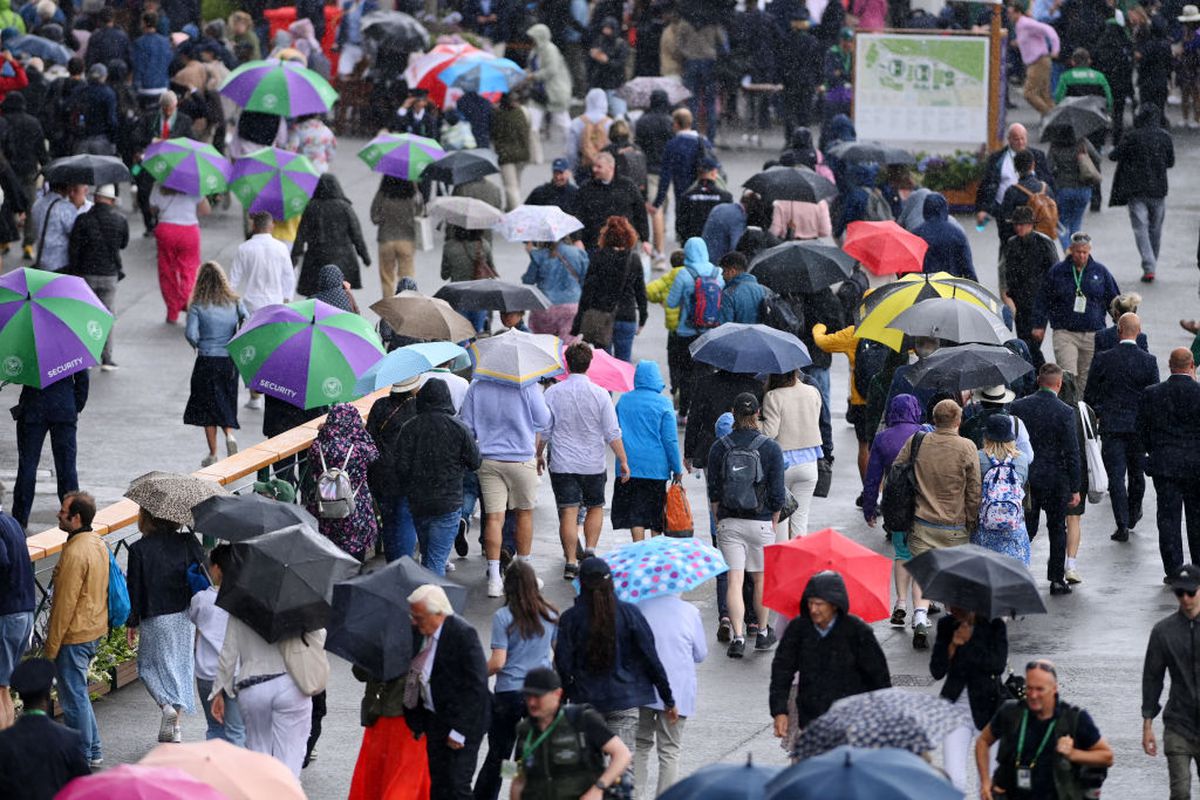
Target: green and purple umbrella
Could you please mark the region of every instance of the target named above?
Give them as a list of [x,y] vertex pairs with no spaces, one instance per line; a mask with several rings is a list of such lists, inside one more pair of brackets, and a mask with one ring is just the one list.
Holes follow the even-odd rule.
[[370,166],[373,171],[405,180],[414,181],[418,180],[426,167],[447,155],[439,143],[432,139],[411,134],[397,134],[385,133],[376,137],[362,150],[358,153],[360,159]]
[[311,299],[282,305],[270,305],[258,310],[227,347],[242,377],[251,389],[277,398],[298,407],[308,409],[356,399],[355,384],[385,353],[377,334],[366,320],[357,314],[340,310],[319,300]]
[[186,138],[174,138],[152,144],[146,149],[142,165],[161,186],[192,196],[205,196],[223,192],[227,189],[232,165],[211,145]]
[[82,278],[29,268],[19,268],[0,277],[0,381],[42,388],[97,364],[113,323],[113,317]]
[[236,161],[233,166],[230,187],[249,213],[264,211],[270,213],[275,220],[285,220],[297,216],[303,212],[316,188],[319,176],[318,171],[308,158],[299,154],[277,148],[264,148]]
[[317,73],[294,62],[268,59],[249,62],[235,69],[226,79],[219,90],[221,94],[246,110],[288,117],[327,113],[338,98],[338,92]]

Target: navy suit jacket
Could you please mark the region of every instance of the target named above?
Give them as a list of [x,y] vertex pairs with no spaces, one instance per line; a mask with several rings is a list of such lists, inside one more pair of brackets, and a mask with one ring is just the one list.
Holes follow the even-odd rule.
[[1039,389],[1034,394],[1011,403],[1011,413],[1025,423],[1034,452],[1034,459],[1029,470],[1030,487],[1049,487],[1059,484],[1072,491],[1080,484],[1080,453],[1075,411],[1051,392]]
[[22,388],[15,417],[21,421],[29,424],[44,423],[75,423],[86,405],[90,383],[88,370],[84,369],[41,390],[28,386]]
[[[1094,355],[1098,355],[1101,353],[1116,347],[1119,341],[1119,336],[1115,324],[1094,333]],[[1149,352],[1147,338],[1145,334],[1140,332],[1137,337],[1137,346],[1145,352]]]
[[45,716],[27,714],[18,718],[15,725],[0,733],[0,796],[33,800],[50,800],[73,778],[92,774],[83,756],[79,733]]
[[[430,712],[422,704],[405,714],[415,733],[425,733],[433,741],[440,744],[453,729],[463,735],[468,743],[479,742],[488,730],[491,709],[486,662],[478,635],[470,624],[457,615],[445,617],[432,664],[429,682],[435,712]],[[423,644],[416,641],[413,652],[418,653]]]
[[1137,428],[1141,443],[1148,454],[1147,473],[1155,477],[1200,479],[1200,386],[1189,374],[1172,374],[1164,381],[1144,390],[1138,409]]
[[1159,373],[1156,359],[1136,345],[1120,344],[1095,356],[1089,371],[1084,401],[1095,410],[1099,418],[1099,426],[1102,433],[1132,433],[1136,431],[1139,401],[1145,389],[1159,383]]

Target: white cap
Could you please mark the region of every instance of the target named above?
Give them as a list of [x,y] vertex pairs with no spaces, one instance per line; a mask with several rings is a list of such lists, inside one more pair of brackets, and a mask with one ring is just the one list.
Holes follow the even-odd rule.
[[117,196],[115,184],[105,184],[97,187],[94,193],[94,197],[102,197],[116,200]]

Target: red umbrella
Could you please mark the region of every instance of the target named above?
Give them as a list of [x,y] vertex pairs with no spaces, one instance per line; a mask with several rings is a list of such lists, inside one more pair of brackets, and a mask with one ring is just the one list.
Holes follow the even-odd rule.
[[928,245],[923,239],[909,232],[893,221],[856,221],[848,224],[842,250],[858,260],[873,274],[882,276],[902,273],[923,271],[923,261]]
[[765,547],[764,605],[788,616],[797,615],[801,598],[810,578],[817,572],[831,570],[838,572],[846,583],[850,604],[849,612],[868,622],[874,622],[887,618],[890,613],[890,590],[891,560],[847,538],[830,527],[821,531],[780,544]]

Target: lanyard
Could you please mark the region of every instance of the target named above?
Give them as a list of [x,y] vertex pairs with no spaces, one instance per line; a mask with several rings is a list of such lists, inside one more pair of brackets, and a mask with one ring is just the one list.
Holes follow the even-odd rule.
[[1083,274],[1086,272],[1086,264],[1083,271],[1076,271],[1072,265],[1072,276],[1073,276],[1076,288],[1076,296],[1083,296],[1082,286],[1081,288]]
[[[1021,758],[1023,754],[1027,721],[1029,715],[1028,708],[1023,713],[1018,740],[1016,759],[1016,766],[1021,769]],[[1053,717],[1049,723],[1047,730],[1027,767],[1033,769],[1050,738],[1055,728]]]
[[564,711],[560,709],[555,719],[531,744],[532,734],[532,730],[528,731],[523,748],[523,760],[527,760],[553,731],[564,715]]
[[48,716],[46,711],[39,709],[30,709],[23,712],[28,716]]

